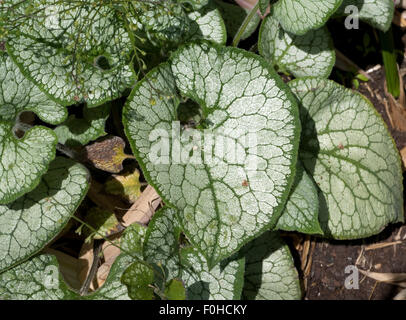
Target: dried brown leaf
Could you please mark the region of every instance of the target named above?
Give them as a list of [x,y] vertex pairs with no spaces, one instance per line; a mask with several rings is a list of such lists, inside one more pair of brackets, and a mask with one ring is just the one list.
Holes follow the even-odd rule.
[[[161,199],[153,187],[148,186],[141,194],[133,205],[126,213],[122,218],[124,226],[128,226],[134,223],[147,224],[150,220],[161,202]],[[100,287],[105,281],[110,271],[112,265],[120,253],[120,249],[110,243],[105,242],[102,249],[105,261],[98,270],[97,275],[97,282]]]
[[77,267],[79,263],[77,259],[63,252],[49,248],[46,248],[43,252],[47,254],[50,254],[55,256],[57,260],[59,265],[59,269],[65,280],[73,289],[80,289],[81,283],[79,279]]
[[82,159],[85,161],[91,163],[95,167],[101,170],[106,171],[112,173],[120,173],[123,169],[123,161],[129,158],[133,159],[134,157],[130,155],[125,154],[124,150],[125,146],[125,142],[122,138],[115,136],[107,136],[94,143],[90,145],[86,146],[82,152]]
[[149,185],[142,193],[136,201],[128,210],[122,218],[124,226],[128,226],[134,223],[147,224],[150,220],[161,202],[161,198],[160,197],[153,187]]
[[[82,247],[80,251],[77,268],[78,270],[78,277],[81,284],[83,284],[88,276],[90,272],[90,269],[93,263],[94,258],[94,254],[93,247],[94,243],[93,240],[89,243],[90,242],[85,242]],[[93,290],[97,289],[98,287],[94,285],[94,281],[90,285],[90,289]]]

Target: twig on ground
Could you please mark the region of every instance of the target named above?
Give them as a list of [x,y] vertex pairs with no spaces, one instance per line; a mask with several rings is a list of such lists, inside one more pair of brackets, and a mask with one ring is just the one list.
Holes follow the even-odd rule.
[[93,262],[87,277],[79,292],[80,295],[82,296],[87,294],[89,290],[91,284],[97,272],[99,260],[100,260],[100,255],[103,243],[104,242],[100,240],[96,240],[94,241],[93,254]]

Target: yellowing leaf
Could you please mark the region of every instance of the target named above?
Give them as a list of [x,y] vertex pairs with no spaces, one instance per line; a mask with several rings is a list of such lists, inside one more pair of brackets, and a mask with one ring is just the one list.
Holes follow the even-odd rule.
[[129,201],[133,203],[140,196],[141,192],[141,184],[139,180],[140,172],[136,169],[132,172],[126,173],[122,175],[113,175],[106,183],[105,190],[109,193],[115,195],[119,195],[125,197]]
[[123,170],[122,162],[128,158],[133,158],[132,156],[125,154],[124,150],[125,146],[125,142],[122,138],[114,136],[108,136],[88,146],[86,146],[83,155],[84,160],[91,163],[95,167],[101,170],[113,173],[118,173]]
[[97,207],[93,207],[95,208],[90,209],[85,219],[86,223],[90,225],[93,229],[97,230],[97,233],[84,225],[80,226],[77,230],[77,233],[81,234],[83,232],[86,237],[87,235],[86,242],[90,242],[92,238],[93,239],[103,239],[102,235],[107,236],[118,229],[116,229],[119,223],[113,212],[101,209]]

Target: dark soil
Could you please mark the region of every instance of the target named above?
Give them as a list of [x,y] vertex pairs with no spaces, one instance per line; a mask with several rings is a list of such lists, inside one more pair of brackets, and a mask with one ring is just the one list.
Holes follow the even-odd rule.
[[[359,273],[359,289],[346,289],[345,280],[351,273],[345,274],[345,268],[350,265],[355,265],[361,270],[366,270],[383,273],[406,273],[406,225],[397,224],[387,227],[380,235],[359,241],[328,241],[312,238],[315,243],[314,251],[310,253],[312,260],[312,266],[308,275],[302,275],[303,283],[306,283],[305,300],[391,300],[399,292],[400,288],[396,286],[376,281]],[[386,123],[391,134],[399,150],[406,146],[406,132],[399,132],[391,127],[384,103],[385,95],[384,86],[385,74],[384,69],[381,67],[369,73],[372,79],[367,82],[361,82],[358,91],[364,95],[371,101]],[[363,68],[372,67],[375,60],[375,65],[381,64],[381,58],[376,54],[370,53],[361,60],[359,54],[349,42],[361,37],[362,32],[351,32],[351,37],[345,37],[348,31],[344,31],[344,36],[336,46],[349,57]],[[369,250],[371,244],[386,243],[394,242],[396,240],[403,240],[400,244],[392,245],[382,248]],[[378,45],[374,35],[367,31],[371,36],[373,45]],[[398,28],[394,32],[396,37],[400,32]],[[375,51],[379,54],[380,49],[378,46]],[[406,67],[405,60],[401,67]],[[402,52],[406,51],[402,46]]]
[[390,227],[380,235],[363,241],[328,242],[317,240],[312,258],[313,260],[310,274],[307,278],[307,288],[304,299],[315,300],[385,300],[392,299],[399,292],[399,287],[383,283],[380,283],[359,273],[359,289],[346,289],[345,284],[346,277],[350,275],[345,273],[346,266],[355,265],[362,270],[367,270],[375,272],[384,272],[397,273],[406,272],[406,242],[378,249],[365,251],[371,243],[372,244],[395,241],[393,240],[399,233],[401,240],[406,234],[406,226],[400,227],[399,225]]

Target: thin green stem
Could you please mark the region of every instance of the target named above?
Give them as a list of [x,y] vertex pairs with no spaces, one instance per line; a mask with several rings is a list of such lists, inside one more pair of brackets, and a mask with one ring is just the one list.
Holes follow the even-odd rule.
[[259,8],[259,1],[258,1],[254,8],[253,8],[245,18],[243,22],[239,28],[233,40],[232,45],[232,46],[237,47],[239,43],[244,32],[252,19],[257,12]]
[[99,236],[110,244],[119,249],[130,256],[134,258],[140,262],[142,262],[142,260],[138,257],[130,252],[122,248],[109,239],[103,234],[101,233],[97,230],[81,219],[74,215],[73,214],[72,218],[81,223]]

